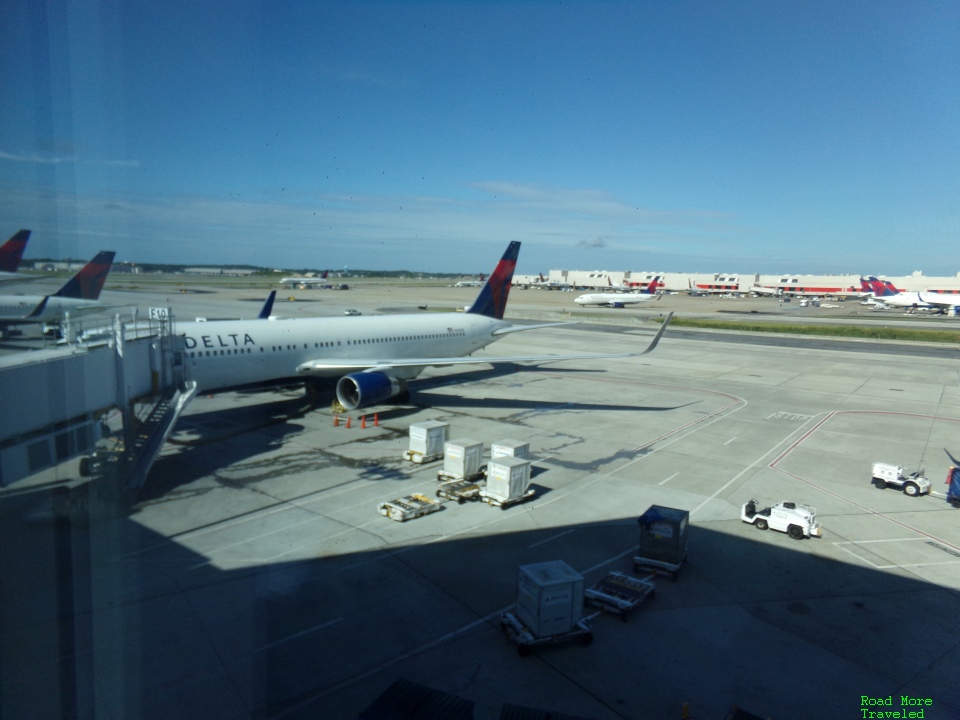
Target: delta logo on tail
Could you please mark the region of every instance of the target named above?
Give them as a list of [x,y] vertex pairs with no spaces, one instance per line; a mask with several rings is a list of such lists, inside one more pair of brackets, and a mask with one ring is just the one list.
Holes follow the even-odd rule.
[[15,273],[18,269],[28,241],[31,234],[31,230],[21,229],[0,247],[0,272]]
[[88,300],[98,300],[107,276],[110,271],[115,253],[114,251],[101,251],[89,262],[54,295],[58,297],[78,298]]
[[519,241],[512,241],[471,307],[467,311],[467,313],[483,315],[499,320],[503,319],[510,288],[518,257],[520,245]]

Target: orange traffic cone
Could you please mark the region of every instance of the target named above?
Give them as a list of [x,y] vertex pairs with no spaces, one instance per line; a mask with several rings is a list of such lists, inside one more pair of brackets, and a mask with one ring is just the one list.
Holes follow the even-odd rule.
[[339,416],[338,414],[334,414],[334,421],[333,423],[334,427],[340,426],[339,425]]
[[374,418],[374,426],[377,427],[379,426],[379,417],[378,413],[375,413]]
[[346,422],[346,426],[344,426],[348,429],[351,428],[351,417],[348,416]]
[[366,416],[362,414],[361,419],[361,429],[366,429],[367,425],[366,424]]

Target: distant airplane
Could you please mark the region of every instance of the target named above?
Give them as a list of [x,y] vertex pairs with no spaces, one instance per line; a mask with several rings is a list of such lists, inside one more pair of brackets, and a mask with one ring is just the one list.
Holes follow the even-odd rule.
[[614,284],[609,276],[606,277],[609,290],[619,292],[632,292],[655,293],[658,289],[660,284],[659,280],[661,276],[657,275],[652,284],[648,282],[645,286],[642,282],[635,283],[619,284]]
[[913,291],[915,292],[902,291],[895,287],[891,281],[882,281],[875,277],[871,277],[866,281],[860,280],[873,291],[873,298],[887,307],[902,308],[937,308],[948,309],[955,313],[960,307],[960,293],[946,293]]
[[62,321],[66,312],[72,315],[101,310],[105,307],[96,303],[112,264],[115,252],[111,251],[101,251],[54,294],[45,296],[13,295],[0,296],[0,330],[11,325],[41,323],[56,323]]
[[539,276],[539,280],[532,286],[539,289],[558,290],[573,289],[570,283],[549,280],[540,273]]
[[468,281],[461,281],[456,283],[454,287],[482,287],[486,276],[484,274],[480,274],[478,280]]
[[320,276],[314,277],[295,276],[283,278],[277,283],[281,285],[291,285],[292,287],[307,288],[314,288],[326,284],[328,277],[329,271],[324,271]]
[[37,279],[41,276],[25,276],[17,273],[22,257],[31,234],[31,230],[21,229],[0,246],[0,284],[18,282],[27,282]]
[[407,382],[432,366],[590,360],[639,356],[654,351],[673,314],[669,315],[645,350],[633,353],[496,357],[471,355],[507,334],[569,323],[553,323],[514,326],[502,320],[521,244],[513,241],[473,303],[465,313],[408,314],[380,316],[297,318],[273,322],[258,320],[179,323],[176,330],[186,338],[188,377],[196,382],[198,393],[314,378],[339,378],[336,389],[339,402],[348,410],[374,405],[406,393]]
[[276,294],[276,290],[270,291],[270,293],[258,316],[258,319],[268,319],[270,318]]
[[574,302],[580,305],[591,305],[620,308],[628,304],[633,304],[661,299],[662,295],[656,293],[656,288],[659,282],[660,276],[656,276],[642,291],[630,293],[601,293],[585,294],[576,298]]

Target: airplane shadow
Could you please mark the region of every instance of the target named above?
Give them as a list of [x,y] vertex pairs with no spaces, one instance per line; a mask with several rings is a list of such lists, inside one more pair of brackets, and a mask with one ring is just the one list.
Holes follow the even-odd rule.
[[537,400],[524,400],[513,398],[472,398],[454,395],[443,395],[432,393],[416,392],[411,394],[411,401],[419,408],[434,407],[446,409],[459,409],[463,408],[478,409],[486,408],[491,409],[538,412],[549,412],[555,410],[560,410],[576,412],[600,410],[609,411],[629,411],[662,412],[685,408],[697,403],[688,403],[680,405],[660,406],[632,405],[603,403],[559,402],[548,402]]

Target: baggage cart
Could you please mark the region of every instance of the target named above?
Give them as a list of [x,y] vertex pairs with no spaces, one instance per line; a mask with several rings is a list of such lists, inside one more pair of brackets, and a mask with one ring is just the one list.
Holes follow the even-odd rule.
[[960,508],[960,468],[955,467],[951,467],[947,474],[946,483],[948,486],[946,497],[947,502],[954,508]]
[[378,513],[396,521],[401,522],[435,512],[443,509],[443,505],[421,494],[407,496],[378,504]]
[[635,556],[633,559],[633,570],[636,575],[644,571],[667,576],[676,581],[684,560],[687,558],[685,553],[680,562],[676,563],[672,563],[647,557]]
[[612,571],[604,578],[592,587],[585,590],[585,602],[606,612],[614,613],[625,621],[633,610],[647,599],[655,598],[655,585],[649,578],[643,579],[637,579],[616,571]]
[[403,459],[420,464],[432,462],[442,458],[449,427],[448,423],[437,421],[425,421],[412,424],[409,429],[409,449],[404,453]]
[[454,481],[443,482],[439,484],[436,493],[438,497],[455,500],[459,505],[466,501],[477,501],[484,486],[483,480],[456,480]]
[[637,554],[633,559],[634,572],[639,574],[642,570],[670,576],[673,581],[677,579],[679,570],[686,558],[686,548],[689,529],[689,511],[655,505],[651,505],[638,519],[640,534]]
[[580,618],[569,631],[538,637],[512,613],[508,612],[501,615],[500,626],[509,639],[517,645],[518,654],[523,657],[528,656],[534,647],[572,642],[578,642],[583,646],[589,646],[593,640],[593,635],[589,622],[589,618]]
[[444,455],[444,463],[443,468],[439,475],[443,478],[451,480],[456,479],[468,479],[476,477],[482,473],[483,457],[483,442],[467,439],[459,439],[445,442],[443,447]]
[[450,483],[455,481],[476,482],[482,482],[486,472],[482,469],[465,476],[449,472],[442,469],[438,470],[437,477],[439,483]]
[[408,450],[403,453],[402,459],[419,464],[424,464],[433,462],[443,458],[443,452],[426,455],[413,450]]
[[512,505],[522,503],[535,497],[535,490],[531,487],[524,493],[516,497],[508,499],[504,499],[499,496],[492,495],[485,490],[480,491],[479,496],[482,501],[492,506],[500,507],[503,510]]

